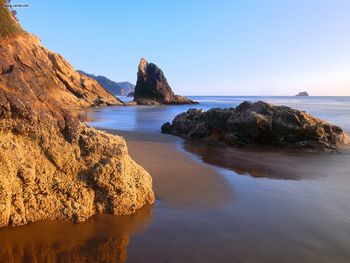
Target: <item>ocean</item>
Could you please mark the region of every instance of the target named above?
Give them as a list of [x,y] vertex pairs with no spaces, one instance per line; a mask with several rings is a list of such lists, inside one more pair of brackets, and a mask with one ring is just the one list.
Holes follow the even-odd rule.
[[[306,111],[320,118],[341,126],[346,132],[350,133],[350,97],[261,97],[239,96],[194,96],[190,98],[197,101],[199,105],[109,107],[84,110],[78,114],[87,124],[97,128],[110,130],[125,137],[131,157],[140,164],[152,175],[156,201],[154,205],[140,210],[136,215],[118,217],[108,216],[97,216],[87,222],[77,225],[67,222],[40,222],[18,228],[0,229],[0,258],[16,257],[16,253],[26,253],[27,257],[34,259],[56,259],[62,262],[73,260],[88,262],[167,262],[218,263],[245,262],[292,263],[296,262],[327,263],[350,263],[350,153],[347,149],[337,153],[313,153],[271,149],[263,147],[256,149],[235,148],[204,144],[197,141],[187,141],[177,137],[160,133],[160,128],[163,123],[171,120],[179,113],[193,107],[205,109],[214,108],[234,107],[246,100],[253,101],[261,100]],[[120,97],[124,101],[130,98]]]
[[[90,123],[93,127],[108,128],[132,131],[159,131],[162,124],[173,119],[177,114],[185,111],[191,108],[200,108],[206,110],[213,108],[222,108],[235,107],[244,101],[257,101],[261,100],[278,105],[284,105],[309,112],[315,116],[340,126],[346,131],[350,131],[350,97],[316,97],[312,96],[308,97],[284,97],[280,96],[276,97],[248,96],[188,96],[201,104],[196,105],[155,106],[122,107],[122,106],[102,108],[93,111],[92,113],[97,120]],[[120,96],[123,101],[129,101],[133,99],[131,98]]]
[[[223,181],[213,183],[204,190],[196,182],[191,186],[194,192],[209,204],[212,197],[216,202],[206,208],[195,205],[188,207],[183,202],[172,204],[170,199],[160,191],[164,186],[157,187],[158,177],[154,178],[158,201],[153,211],[152,221],[146,231],[133,237],[128,248],[128,258],[130,262],[315,262],[350,262],[350,151],[335,154],[299,153],[265,150],[249,151],[228,147],[224,149],[178,139],[176,143],[178,151],[205,165],[209,169],[213,168]],[[119,107],[97,109],[87,115],[93,120],[87,123],[98,128],[121,130],[127,141],[130,133],[142,133],[160,136],[160,128],[163,123],[170,121],[178,114],[194,107],[203,109],[235,107],[244,101],[265,101],[278,105],[284,105],[311,113],[315,116],[340,126],[350,135],[350,97],[269,97],[247,96],[189,96],[201,104],[195,105]],[[198,180],[206,180],[204,174],[197,174]],[[178,169],[175,164],[167,169]],[[149,154],[158,152],[156,147]],[[177,194],[182,195],[184,191],[179,190]],[[171,179],[167,179],[169,184],[173,183]],[[193,174],[197,173],[194,167]]]

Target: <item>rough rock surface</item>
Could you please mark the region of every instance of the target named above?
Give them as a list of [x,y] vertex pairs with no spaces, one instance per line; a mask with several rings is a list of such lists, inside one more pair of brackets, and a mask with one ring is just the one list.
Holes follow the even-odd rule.
[[40,44],[40,40],[36,37],[27,33],[5,40],[0,40],[0,79],[1,83],[9,88],[17,88],[24,93],[36,93],[39,101],[55,100],[60,103],[62,107],[83,107],[105,105],[123,105],[121,101],[109,93],[94,80],[75,71],[73,67],[60,55],[49,51]]
[[[25,33],[0,40],[0,197],[0,227],[11,225],[16,226],[44,219],[65,219],[77,221],[83,221],[96,213],[125,214],[133,213],[136,209],[154,201],[151,176],[130,158],[123,138],[90,128],[81,123],[62,107],[81,107],[119,102],[94,81],[75,72],[69,64],[60,56],[50,52],[40,45],[37,38]],[[0,7],[3,12],[4,7]]]
[[137,76],[137,81],[135,89],[134,99],[138,104],[145,105],[175,104],[194,104],[197,103],[185,97],[174,94],[166,79],[162,70],[152,63],[148,63],[143,57],[139,64]]
[[308,113],[290,108],[285,106],[277,106],[260,101],[254,103],[245,101],[236,108],[218,109],[213,109],[206,111],[195,109],[189,109],[187,112],[177,115],[172,122],[163,124],[162,129],[162,133],[168,133],[185,137],[200,138],[204,138],[223,141],[232,146],[239,146],[247,144],[268,144],[326,151],[329,150],[337,150],[340,145],[347,142],[347,138],[343,131],[340,127],[333,125],[314,117]]

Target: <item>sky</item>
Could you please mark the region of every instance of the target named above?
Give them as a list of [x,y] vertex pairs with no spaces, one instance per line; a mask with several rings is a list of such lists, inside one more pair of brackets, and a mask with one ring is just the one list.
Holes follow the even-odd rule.
[[57,0],[13,0],[12,3],[29,3],[29,8],[17,9],[19,18],[23,28],[39,37],[47,48],[62,55],[76,68],[94,74],[106,76],[115,81],[129,81],[135,84],[138,64],[141,56],[159,66],[163,71],[175,93],[183,95],[294,95],[300,91],[307,91],[312,95],[350,96],[350,1],[346,0],[171,0],[107,0],[103,1]]

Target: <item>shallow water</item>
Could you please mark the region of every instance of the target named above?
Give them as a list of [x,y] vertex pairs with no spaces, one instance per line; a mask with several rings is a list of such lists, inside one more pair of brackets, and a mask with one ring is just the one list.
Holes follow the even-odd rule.
[[[126,138],[131,156],[152,174],[157,200],[155,205],[133,217],[117,217],[103,216],[86,223],[75,225],[64,222],[41,222],[15,229],[8,228],[0,230],[0,260],[13,255],[26,255],[31,258],[45,259],[56,256],[64,260],[66,255],[74,255],[70,261],[110,262],[113,258],[116,262],[315,262],[350,262],[350,154],[347,150],[336,154],[305,153],[265,148],[254,149],[250,148],[239,149],[218,147],[195,141],[187,141],[168,135],[158,134],[161,124],[172,119],[176,114],[194,106],[175,106],[141,107],[112,107],[89,110],[79,114],[91,125],[100,128],[117,130]],[[263,100],[302,109],[341,126],[348,132],[350,131],[350,97],[309,97],[305,98],[285,97],[193,97],[201,102],[196,108],[232,107],[245,100]],[[99,218],[109,218],[104,221]]]
[[[97,127],[131,131],[159,131],[162,124],[173,119],[179,113],[185,111],[190,108],[200,108],[202,109],[235,107],[245,100],[252,101],[262,100],[268,102],[278,105],[286,105],[297,109],[304,110],[320,118],[331,122],[342,127],[350,133],[350,97],[272,97],[257,97],[251,96],[241,97],[227,96],[220,97],[194,96],[190,98],[199,102],[199,105],[152,106],[125,107],[121,106],[94,109],[84,117],[96,120],[89,123],[93,126]],[[129,97],[119,97],[124,101],[130,101]]]

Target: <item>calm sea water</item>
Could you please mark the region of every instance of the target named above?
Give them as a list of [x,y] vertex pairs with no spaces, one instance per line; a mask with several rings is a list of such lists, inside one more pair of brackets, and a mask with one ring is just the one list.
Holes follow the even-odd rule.
[[25,258],[38,262],[228,262],[316,262],[350,262],[350,153],[346,151],[334,154],[303,153],[264,149],[246,149],[224,148],[193,141],[186,141],[170,135],[162,135],[159,131],[162,124],[173,119],[175,115],[192,107],[207,109],[215,107],[233,107],[245,100],[255,101],[260,100],[304,110],[340,126],[350,133],[350,97],[202,97],[190,97],[201,104],[195,105],[144,107],[111,107],[85,110],[81,115],[89,125],[100,128],[117,130],[126,138],[131,155],[152,173],[157,201],[155,205],[144,209],[133,216],[122,217],[100,216],[88,222],[76,225],[58,222],[42,222],[19,228],[0,229],[0,262],[19,262]]
[[[147,106],[129,107],[111,107],[99,109],[93,112],[99,120],[96,122],[90,122],[91,125],[96,127],[135,131],[159,131],[161,126],[165,122],[170,121],[179,113],[185,111],[190,108],[201,108],[206,110],[212,108],[217,108],[234,107],[246,100],[251,101],[256,101],[261,100],[273,103],[273,104],[290,106],[297,109],[304,110],[320,118],[341,126],[346,130],[350,132],[350,97],[268,97],[246,96],[191,96],[190,98],[201,103],[198,105],[159,106],[151,107]],[[124,101],[132,100],[132,98],[124,97],[119,97]]]
[[[194,159],[215,168],[219,176],[223,177],[234,197],[220,206],[202,210],[192,209],[185,209],[167,204],[166,199],[156,205],[151,225],[146,231],[133,237],[128,248],[128,258],[130,262],[318,262],[350,262],[350,152],[335,154],[293,153],[264,150],[251,151],[229,148],[224,149],[193,142],[187,142],[180,139],[178,150],[190,155]],[[95,121],[89,122],[92,126],[126,131],[158,134],[162,124],[173,119],[177,114],[193,107],[205,109],[215,108],[234,107],[246,100],[253,101],[263,100],[278,105],[285,105],[306,111],[320,118],[343,127],[346,132],[350,133],[350,97],[248,97],[196,96],[191,98],[199,102],[199,105],[162,106],[154,107],[119,107],[98,109],[86,115]],[[217,186],[213,185],[212,190],[208,190],[207,195],[220,191],[215,190]],[[150,154],[157,151],[156,147]]]

